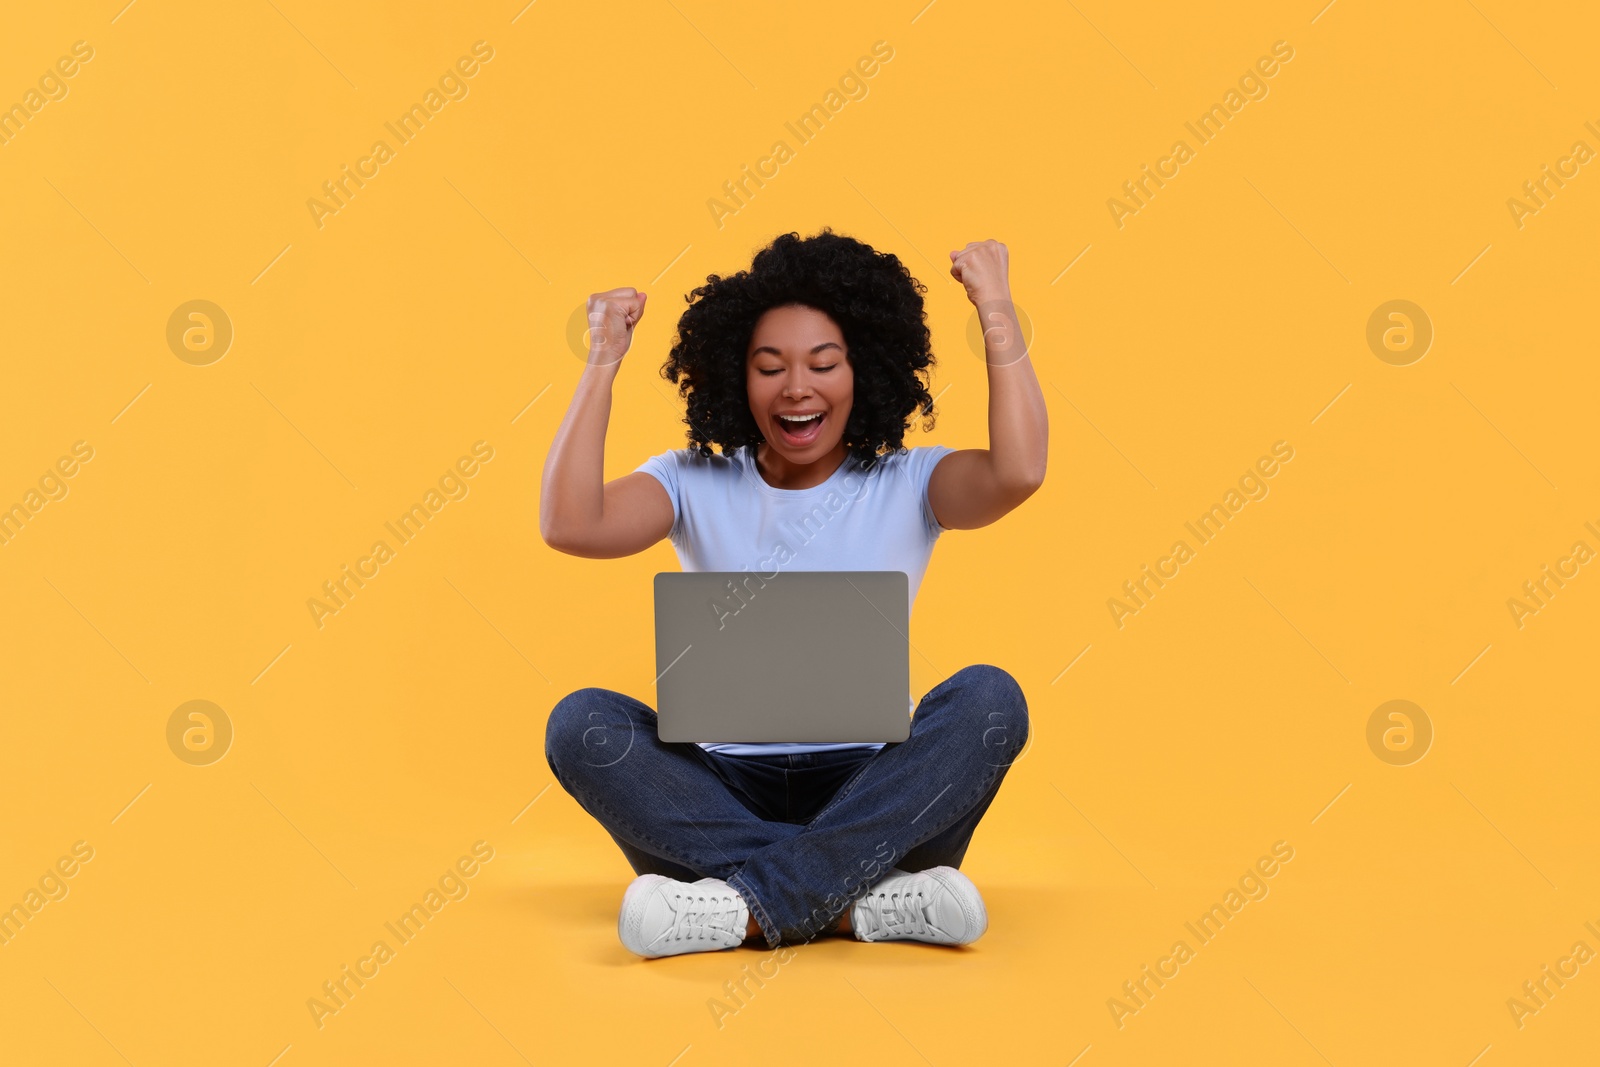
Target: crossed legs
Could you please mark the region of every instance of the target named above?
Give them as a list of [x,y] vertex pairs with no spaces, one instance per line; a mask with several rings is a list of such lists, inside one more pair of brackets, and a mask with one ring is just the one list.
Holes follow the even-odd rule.
[[852,904],[892,869],[917,872],[938,866],[959,867],[974,831],[1028,737],[1028,714],[1024,695],[1012,676],[997,667],[975,664],[957,672],[930,691],[917,706],[908,741],[889,744],[862,761],[818,812],[803,824],[763,817],[716,768],[723,758],[691,744],[661,742],[656,735],[654,711],[638,700],[603,688],[585,688],[565,696],[552,711],[547,728],[546,757],[556,780],[607,830],[638,874],[652,873],[687,882],[712,876],[737,889],[769,947],[809,940],[837,926]]

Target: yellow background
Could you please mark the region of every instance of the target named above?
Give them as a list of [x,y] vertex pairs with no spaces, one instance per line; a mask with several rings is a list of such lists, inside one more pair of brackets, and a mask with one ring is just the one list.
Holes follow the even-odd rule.
[[[1600,124],[1592,12],[1506,3],[1150,5],[575,3],[354,4],[105,2],[18,6],[0,37],[0,104],[18,100],[79,39],[95,54],[0,152],[4,387],[0,394],[0,504],[18,501],[80,439],[95,455],[0,553],[0,646],[5,649],[0,905],[20,900],[80,840],[95,854],[0,952],[0,1059],[9,1064],[681,1063],[974,1063],[1571,1064],[1596,1058],[1600,963],[1591,962],[1519,1029],[1505,1003],[1600,925],[1594,668],[1600,584],[1593,562],[1519,629],[1505,603],[1599,524],[1593,306],[1600,181],[1591,162],[1519,229],[1505,203]],[[1052,420],[1051,474],[1038,495],[994,528],[944,535],[922,588],[912,634],[917,692],[969,662],[1003,665],[1025,686],[1035,733],[977,834],[964,868],[987,896],[991,931],[968,951],[835,940],[804,947],[719,1028],[707,1006],[763,949],[643,962],[616,942],[615,911],[631,872],[607,836],[551,779],[541,748],[548,709],[566,691],[601,684],[653,701],[649,579],[678,565],[669,545],[607,563],[557,555],[537,535],[540,467],[580,370],[566,327],[587,293],[630,284],[653,295],[615,390],[608,476],[683,443],[678,403],[657,374],[685,294],[710,273],[738,270],[777,233],[829,226],[897,254],[928,285],[940,422],[910,443],[986,444],[984,367],[964,342],[970,314],[946,253],[990,236],[1006,242]],[[1279,439],[1295,459],[1124,628],[1105,605]],[[316,627],[305,604],[481,439],[495,457],[340,613]],[[305,1006],[480,839],[495,859],[320,1030]],[[1107,1004],[1279,840],[1295,858],[1137,1014],[1116,1025]],[[495,57],[321,229],[305,206],[480,39]],[[1120,230],[1106,205],[1281,39],[1295,57]],[[1436,337],[1419,363],[1391,367],[1366,347],[1367,317],[1392,298],[1424,307]],[[1420,762],[1392,767],[1367,748],[1367,718],[1393,698],[1424,708],[1436,737]],[[236,334],[222,360],[194,367],[167,348],[168,316],[194,298],[223,307]],[[236,734],[219,763],[186,765],[165,739],[173,709],[200,698],[222,707]],[[894,54],[809,145],[785,131],[881,39]],[[719,229],[706,203],[781,138],[795,157]]]

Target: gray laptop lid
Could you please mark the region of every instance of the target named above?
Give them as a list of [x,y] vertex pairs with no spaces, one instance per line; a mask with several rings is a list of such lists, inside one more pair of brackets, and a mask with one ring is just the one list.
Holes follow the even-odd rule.
[[908,613],[908,576],[902,571],[794,571],[765,577],[749,572],[662,572],[655,576],[658,736],[665,742],[894,742],[908,739],[910,704]]

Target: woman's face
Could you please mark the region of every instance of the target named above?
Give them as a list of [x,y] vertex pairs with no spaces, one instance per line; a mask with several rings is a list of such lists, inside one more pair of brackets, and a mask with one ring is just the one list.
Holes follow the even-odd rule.
[[853,404],[853,374],[841,329],[827,314],[810,307],[795,305],[768,309],[757,322],[749,343],[746,368],[748,397],[754,421],[770,447],[793,464],[810,464],[830,454],[840,444]]

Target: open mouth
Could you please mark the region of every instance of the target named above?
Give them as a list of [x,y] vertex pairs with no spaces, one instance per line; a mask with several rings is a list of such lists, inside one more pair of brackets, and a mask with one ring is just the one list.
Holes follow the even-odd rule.
[[793,447],[802,447],[816,440],[820,433],[820,429],[826,417],[826,413],[818,413],[805,416],[793,416],[777,415],[774,420],[785,443]]

